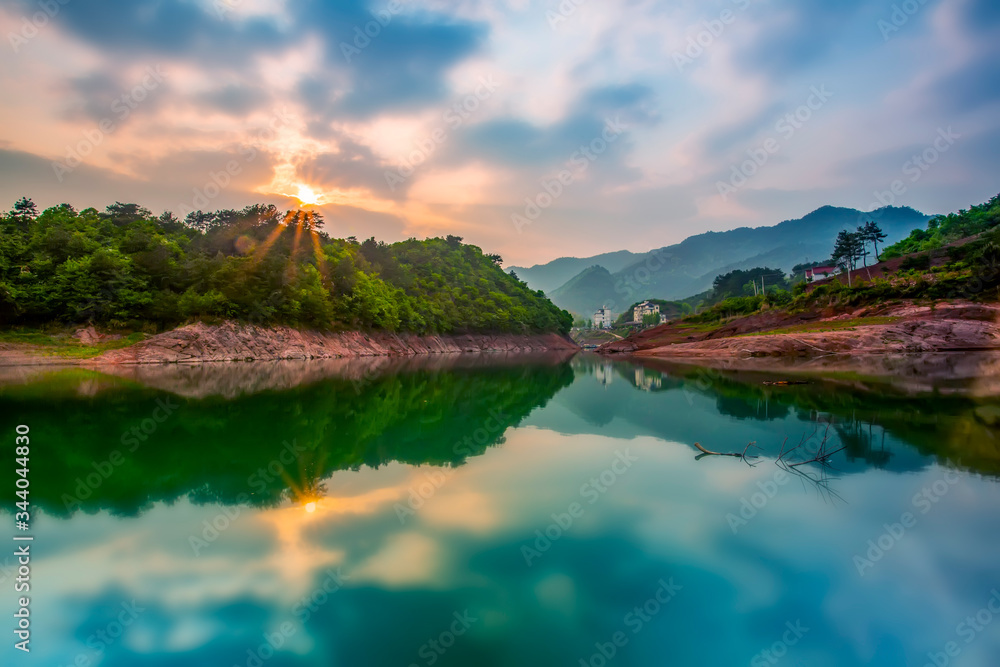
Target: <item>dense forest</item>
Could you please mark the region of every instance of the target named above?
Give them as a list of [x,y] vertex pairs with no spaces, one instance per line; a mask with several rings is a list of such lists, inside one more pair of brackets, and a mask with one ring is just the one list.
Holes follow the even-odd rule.
[[30,199],[21,199],[7,215],[0,216],[0,324],[95,323],[117,328],[160,329],[195,319],[224,319],[335,329],[371,329],[420,333],[504,332],[509,333],[568,332],[573,318],[514,276],[503,272],[499,255],[489,255],[453,236],[388,244],[374,240],[335,239],[323,232],[321,215],[308,211],[279,212],[274,206],[252,205],[238,211],[194,212],[182,222],[168,212],[158,217],[139,205],[115,203],[102,212],[89,208],[78,212],[67,203],[39,212]]
[[886,272],[873,278],[858,270],[857,260],[866,261],[865,241],[872,242],[879,227],[873,223],[866,224],[855,233],[844,231],[838,237],[831,262],[854,269],[853,280],[836,279],[812,287],[803,280],[770,281],[764,293],[744,282],[752,272],[767,272],[766,267],[745,272],[736,271],[716,277],[714,292],[701,304],[709,307],[686,319],[692,322],[708,323],[751,314],[767,308],[783,308],[791,312],[821,307],[854,307],[904,299],[969,299],[994,302],[1000,300],[1000,194],[985,203],[930,219],[925,230],[915,230],[906,238],[883,249],[879,258],[886,260],[903,257],[896,268],[886,267]]
[[889,259],[912,253],[928,251],[997,228],[1000,224],[1000,194],[985,203],[973,206],[970,209],[935,217],[928,221],[926,230],[913,230],[908,237],[893,245],[886,247],[882,253],[882,259]]

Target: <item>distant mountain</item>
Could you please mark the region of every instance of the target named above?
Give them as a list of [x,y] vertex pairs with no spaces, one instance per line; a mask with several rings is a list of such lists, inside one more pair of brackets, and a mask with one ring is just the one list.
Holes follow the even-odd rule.
[[[588,317],[598,308],[607,306],[617,313],[639,300],[650,298],[678,300],[709,289],[715,276],[732,270],[768,266],[788,271],[797,263],[829,259],[837,232],[843,229],[853,230],[866,220],[876,220],[887,235],[886,243],[892,243],[907,236],[914,229],[923,228],[930,217],[909,207],[887,207],[867,213],[854,209],[825,206],[799,219],[785,221],[770,227],[742,228],[721,232],[709,232],[690,237],[680,243],[634,256],[635,260],[617,270],[607,267],[591,258],[584,268],[564,284],[546,293],[555,304],[576,314]],[[549,265],[531,269],[543,269]]]
[[617,271],[645,256],[645,253],[636,253],[623,250],[598,255],[586,258],[563,257],[541,265],[535,265],[531,267],[508,267],[508,271],[513,269],[520,279],[528,283],[529,287],[534,290],[540,289],[547,293],[561,286],[585,269],[597,265],[612,273]]
[[[552,302],[569,311],[585,317],[590,318],[597,309],[605,305],[619,304],[621,299],[614,289],[615,283],[611,273],[605,267],[595,265],[585,269],[577,275],[570,279],[567,283],[547,294]],[[616,315],[620,313],[618,309],[612,308]]]

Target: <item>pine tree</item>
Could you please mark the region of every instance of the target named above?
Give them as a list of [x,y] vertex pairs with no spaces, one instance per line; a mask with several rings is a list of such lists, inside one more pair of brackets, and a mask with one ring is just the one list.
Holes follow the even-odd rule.
[[886,235],[876,222],[872,221],[867,221],[863,227],[859,227],[859,232],[862,234],[864,241],[873,243],[874,250],[877,262],[881,262],[878,250],[878,243],[886,240]]
[[15,203],[12,211],[10,212],[12,217],[15,217],[28,220],[34,220],[38,214],[38,210],[36,204],[29,198],[23,197]]
[[849,287],[851,284],[851,273],[856,267],[857,260],[861,257],[864,250],[864,243],[860,237],[860,233],[853,233],[846,230],[841,230],[836,239],[832,258],[835,263],[845,268],[847,272]]

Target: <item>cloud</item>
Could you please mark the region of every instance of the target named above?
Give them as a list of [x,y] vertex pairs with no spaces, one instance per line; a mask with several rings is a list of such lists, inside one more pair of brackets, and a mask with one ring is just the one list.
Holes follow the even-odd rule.
[[193,100],[198,106],[236,116],[244,116],[267,107],[273,99],[266,91],[259,87],[247,85],[230,84],[196,95]]
[[[511,167],[530,167],[542,169],[561,168],[582,148],[601,138],[609,123],[625,127],[626,134],[634,125],[651,125],[659,121],[660,114],[656,106],[654,91],[646,86],[636,83],[624,85],[602,86],[587,89],[571,104],[569,114],[547,125],[535,124],[518,117],[507,116],[472,125],[459,133],[449,154],[452,161],[480,159]],[[595,166],[623,175],[627,172],[623,159],[628,147],[627,134],[608,144],[607,152],[594,162]]]
[[237,160],[241,168],[216,197],[209,198],[208,206],[194,206],[212,210],[231,207],[240,208],[252,202],[274,203],[280,206],[288,202],[286,198],[262,195],[253,191],[252,186],[269,176],[270,170],[266,157],[261,156],[249,164],[236,153],[205,152],[176,153],[158,161],[133,157],[145,178],[126,176],[107,169],[83,164],[64,176],[62,183],[57,180],[50,159],[22,151],[0,150],[0,200],[8,200],[12,203],[21,196],[30,196],[42,209],[65,202],[79,209],[93,207],[101,210],[114,201],[138,203],[154,211],[171,210],[180,213],[183,204],[191,205],[196,189],[204,190],[206,185],[212,182],[211,172],[225,172],[227,160]]
[[[389,0],[246,0],[226,6],[211,0],[72,0],[18,52],[0,52],[0,86],[17,92],[0,105],[0,124],[8,129],[0,159],[0,196],[34,195],[40,203],[104,206],[115,199],[136,201],[156,210],[174,208],[251,141],[269,107],[287,107],[290,117],[261,148],[268,155],[249,165],[211,205],[238,206],[268,198],[258,191],[301,180],[331,194],[331,228],[395,239],[418,232],[458,233],[518,264],[626,246],[638,251],[680,240],[689,233],[798,217],[821,204],[867,206],[873,190],[897,178],[904,160],[942,125],[970,136],[907,195],[915,207],[939,213],[995,193],[997,160],[984,146],[994,146],[1000,118],[1000,5],[990,0],[927,3],[886,42],[876,23],[890,14],[892,2],[794,0],[704,2],[585,4],[551,31],[543,5],[410,0],[389,13]],[[834,103],[821,110],[726,207],[717,203],[715,181],[784,114],[798,106],[810,86],[823,84],[835,92]],[[606,119],[618,117],[628,129],[564,191],[525,237],[511,234],[510,217],[581,148],[602,134]],[[110,116],[116,128],[61,185],[55,180],[48,158],[64,155]],[[736,15],[691,67],[679,72],[670,55],[727,8]],[[475,112],[454,127],[442,116],[478,77],[489,75],[503,83]],[[109,105],[138,84],[149,65],[163,66],[167,80],[120,123]],[[394,191],[389,191],[383,170],[399,168],[436,126],[447,135]],[[0,27],[17,32],[33,1],[0,0]],[[274,195],[269,201],[286,207],[290,200]]]
[[199,5],[195,3],[164,0],[74,0],[63,5],[52,21],[71,34],[109,55],[146,58],[161,57],[198,63],[200,68],[245,70],[252,67],[254,55],[282,49],[296,42],[296,36],[293,32],[281,29],[274,18],[254,16],[242,18],[227,12],[219,14],[214,4]]
[[703,148],[708,156],[719,157],[727,154],[735,148],[742,150],[749,146],[753,138],[764,129],[772,130],[776,119],[781,117],[786,110],[786,105],[781,102],[775,102],[753,115],[740,117],[734,124],[722,127],[705,137],[703,141]]
[[865,4],[862,0],[844,0],[834,3],[823,0],[788,0],[770,4],[767,8],[754,11],[760,23],[760,28],[753,41],[745,45],[738,53],[736,60],[741,64],[744,71],[757,73],[766,72],[771,76],[777,78],[817,63],[836,46],[842,45],[844,34],[851,25],[851,21]]
[[983,33],[994,31],[1000,24],[1000,5],[993,0],[965,0],[959,3],[959,8],[963,21],[963,27],[972,32]]
[[321,184],[345,189],[354,188],[365,188],[387,198],[391,195],[384,176],[384,169],[379,158],[374,154],[371,148],[333,130],[328,130],[328,140],[336,143],[336,149],[310,157],[300,165],[302,172]]
[[446,75],[450,69],[482,48],[489,31],[486,24],[460,20],[452,16],[430,12],[390,13],[383,7],[369,9],[365,2],[328,3],[315,1],[295,4],[297,28],[305,33],[315,33],[322,37],[325,47],[326,68],[335,70],[334,74],[323,72],[301,82],[299,88],[301,98],[314,112],[326,116],[367,117],[382,112],[420,109],[444,99],[449,93]]

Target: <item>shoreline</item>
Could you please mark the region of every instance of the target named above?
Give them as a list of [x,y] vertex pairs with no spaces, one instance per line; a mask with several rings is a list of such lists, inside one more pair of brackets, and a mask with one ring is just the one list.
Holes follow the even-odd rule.
[[669,323],[599,347],[598,354],[642,357],[725,360],[764,358],[773,360],[794,359],[804,362],[817,358],[841,355],[864,356],[966,352],[986,352],[1000,350],[1000,306],[960,302],[863,308],[833,316],[823,317],[817,313],[802,313],[792,316],[769,313],[738,318],[709,327],[686,326],[684,322]]
[[582,349],[568,338],[556,333],[540,334],[474,334],[419,336],[415,334],[349,331],[345,332],[327,332],[300,330],[285,326],[258,326],[227,321],[216,326],[198,322],[155,335],[126,347],[107,350],[93,357],[77,357],[52,354],[52,349],[43,345],[23,344],[0,345],[0,366],[50,366],[54,365],[93,367],[146,364],[190,364],[227,362],[332,359],[367,357],[400,357],[443,354],[576,351]]

